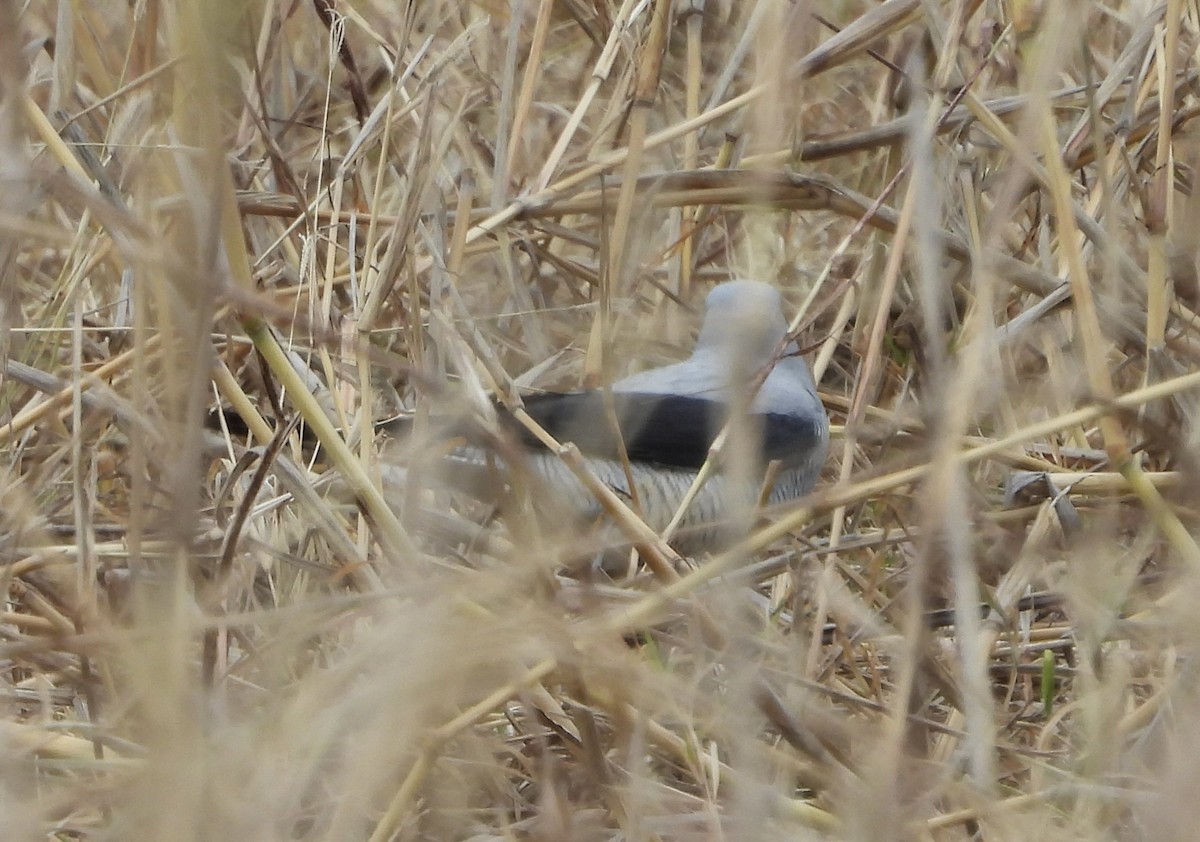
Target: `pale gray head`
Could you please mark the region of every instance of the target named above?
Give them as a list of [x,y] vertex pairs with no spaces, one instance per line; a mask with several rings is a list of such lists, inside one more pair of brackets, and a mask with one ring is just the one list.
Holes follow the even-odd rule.
[[746,365],[760,366],[768,362],[787,333],[788,325],[783,313],[783,299],[779,292],[768,284],[751,280],[736,280],[723,283],[713,288],[706,299],[704,320],[695,347],[696,353],[713,352],[740,355]]
[[[715,286],[707,296],[703,323],[692,355],[682,362],[633,374],[613,384],[614,391],[687,396],[704,396],[729,401],[750,385],[751,379],[771,361],[788,329],[780,293],[769,284],[750,280],[734,280]],[[810,412],[815,400],[815,392],[806,364],[799,356],[795,343],[791,343],[759,391],[755,403],[757,411]]]

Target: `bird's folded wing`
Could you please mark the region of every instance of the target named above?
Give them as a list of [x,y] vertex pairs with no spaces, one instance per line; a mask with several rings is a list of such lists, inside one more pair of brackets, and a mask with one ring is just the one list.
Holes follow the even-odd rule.
[[[525,407],[530,416],[559,441],[573,443],[587,456],[618,460],[622,441],[629,460],[674,468],[699,469],[707,459],[713,441],[728,420],[728,408],[723,402],[692,396],[615,392],[607,397],[600,390],[569,393],[536,395],[524,398]],[[751,424],[761,430],[761,457],[763,462],[779,460],[787,464],[802,462],[821,444],[821,429],[817,417],[756,412],[749,417]],[[539,447],[536,439],[527,430],[514,423],[514,430],[526,446]],[[606,401],[612,401],[610,414]]]

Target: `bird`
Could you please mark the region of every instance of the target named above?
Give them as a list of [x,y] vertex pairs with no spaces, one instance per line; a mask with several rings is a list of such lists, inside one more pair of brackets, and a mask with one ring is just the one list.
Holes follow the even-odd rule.
[[[749,446],[733,449],[748,457],[748,465],[721,464],[700,488],[680,520],[672,546],[686,555],[716,549],[729,537],[728,516],[748,509],[760,498],[769,465],[776,465],[766,503],[777,504],[801,497],[816,485],[829,447],[829,421],[809,369],[794,341],[789,341],[782,294],[769,283],[743,279],[719,283],[707,294],[702,322],[691,355],[680,362],[627,375],[604,388],[524,396],[524,411],[558,442],[575,444],[595,478],[633,505],[648,526],[660,535],[671,521],[725,426],[741,434],[732,438]],[[599,503],[561,458],[499,407],[500,427],[510,436],[536,485],[533,496],[585,524],[603,516]],[[468,491],[491,487],[499,455],[465,434],[468,443],[455,447],[442,458],[455,486]]]

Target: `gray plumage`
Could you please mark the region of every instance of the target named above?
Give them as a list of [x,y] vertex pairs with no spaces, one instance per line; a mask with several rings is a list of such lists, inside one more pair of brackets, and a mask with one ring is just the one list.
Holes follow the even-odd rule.
[[[630,375],[612,384],[613,397],[632,405],[647,404],[655,408],[647,423],[670,423],[673,413],[686,413],[700,407],[723,427],[727,416],[735,419],[734,429],[746,432],[746,438],[732,437],[733,442],[754,442],[756,432],[749,423],[738,426],[737,419],[765,419],[771,434],[757,430],[759,440],[771,440],[770,457],[783,463],[767,500],[773,505],[807,494],[818,478],[828,450],[828,417],[816,393],[809,370],[793,343],[783,353],[751,399],[748,391],[788,335],[782,297],[771,285],[741,279],[716,286],[707,296],[704,320],[692,355],[682,362]],[[722,530],[713,523],[749,509],[758,498],[763,482],[762,464],[736,465],[710,475],[682,518],[677,539],[672,541],[683,553],[709,549],[720,543]],[[648,445],[636,447],[638,458],[629,461],[641,517],[659,534],[670,522],[697,473],[705,454],[668,453],[656,459],[655,446],[674,444],[672,430],[656,431]],[[534,501],[544,498],[589,522],[602,513],[596,500],[557,456],[537,447],[528,451],[528,467],[545,487],[534,491]],[[588,456],[587,463],[594,476],[628,502],[633,500],[624,466],[618,459]],[[485,453],[477,447],[461,447],[447,458],[456,484],[469,486],[472,472],[486,471]],[[549,430],[566,443],[580,423],[606,425],[604,416],[571,420],[565,431]],[[554,397],[540,397],[536,408],[553,410]],[[626,444],[640,431],[621,429]],[[684,426],[693,425],[691,418],[680,418]]]

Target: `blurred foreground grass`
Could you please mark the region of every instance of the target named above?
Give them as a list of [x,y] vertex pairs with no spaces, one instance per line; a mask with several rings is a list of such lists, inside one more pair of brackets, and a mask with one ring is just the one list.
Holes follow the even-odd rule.
[[[175,2],[34,2],[0,8],[0,256],[5,377],[0,385],[0,545],[8,595],[0,617],[0,839],[1112,839],[1190,839],[1200,817],[1200,715],[1194,645],[1200,634],[1196,419],[1200,226],[1195,199],[1198,8],[1182,0],[758,2]],[[415,458],[376,436],[373,421],[418,406],[476,406],[483,389],[573,388],[679,358],[690,344],[704,291],[731,275],[769,280],[783,290],[838,429],[825,480],[808,501],[769,513],[742,546],[683,573],[602,586],[562,573],[579,537],[532,517],[518,494],[495,517],[439,494],[385,495],[380,475]],[[237,425],[213,426],[217,406]]]

